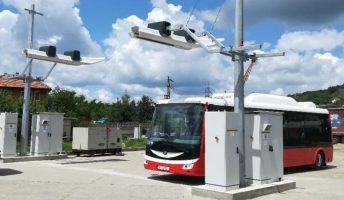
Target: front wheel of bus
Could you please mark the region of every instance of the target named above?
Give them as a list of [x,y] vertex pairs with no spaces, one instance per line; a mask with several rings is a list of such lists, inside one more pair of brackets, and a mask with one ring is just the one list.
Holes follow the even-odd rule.
[[320,152],[318,152],[316,156],[316,160],[314,166],[315,169],[319,169],[324,166],[325,166],[324,162],[325,163],[323,154]]

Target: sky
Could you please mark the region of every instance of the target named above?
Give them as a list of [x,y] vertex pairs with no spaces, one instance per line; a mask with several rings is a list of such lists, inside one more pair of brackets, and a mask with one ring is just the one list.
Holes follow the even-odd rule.
[[[203,49],[181,50],[132,38],[128,34],[132,26],[145,26],[149,23],[165,20],[175,24],[186,24],[198,31],[211,31],[216,37],[225,39],[225,46],[233,45],[234,31],[234,12],[235,0],[192,0],[188,1],[178,0],[58,0],[0,0],[0,74],[22,72],[27,62],[21,51],[28,46],[28,33],[30,18],[24,8],[29,8],[34,2],[37,11],[42,12],[45,16],[35,16],[34,48],[44,45],[55,45],[60,53],[66,50],[79,49],[82,56],[96,57],[101,56],[105,58],[104,62],[90,66],[74,66],[58,65],[45,82],[53,88],[59,87],[75,91],[86,96],[88,100],[96,99],[103,102],[113,103],[126,92],[134,99],[138,99],[143,95],[148,95],[154,100],[162,99],[166,91],[166,80],[169,75],[173,80],[172,97],[203,96],[208,82],[213,92],[233,92],[234,65],[230,58],[219,54],[209,54]],[[285,95],[313,90],[325,89],[330,86],[343,84],[344,76],[344,0],[288,0],[259,0],[244,0],[244,36],[245,44],[263,44],[263,48],[257,53],[286,52],[286,57],[261,58],[254,67],[245,85],[245,95],[255,92]],[[52,64],[34,60],[33,69],[33,76],[45,76]],[[245,61],[245,69],[251,63]]]

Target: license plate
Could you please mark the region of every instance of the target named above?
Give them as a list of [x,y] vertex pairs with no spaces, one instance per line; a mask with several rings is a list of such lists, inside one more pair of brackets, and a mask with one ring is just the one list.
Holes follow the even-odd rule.
[[166,166],[157,166],[157,169],[163,171],[169,171],[170,167]]

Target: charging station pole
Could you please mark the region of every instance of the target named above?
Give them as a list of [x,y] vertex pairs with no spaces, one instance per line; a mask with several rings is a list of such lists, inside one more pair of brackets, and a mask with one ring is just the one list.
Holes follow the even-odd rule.
[[[26,71],[25,75],[24,100],[23,106],[22,121],[21,136],[20,143],[20,155],[23,156],[27,154],[27,150],[29,123],[29,114],[30,94],[30,86],[32,79],[31,75],[32,67],[32,59],[29,60],[27,72]],[[25,9],[25,11],[28,11],[31,16],[30,34],[29,37],[29,49],[32,49],[33,45],[34,24],[34,16],[37,14],[43,16],[43,14],[36,11],[35,10],[35,6],[36,5],[32,4],[31,9]]]
[[196,33],[195,30],[189,28],[183,25],[176,25],[172,26],[170,22],[164,21],[151,23],[146,27],[132,26],[130,34],[131,37],[166,45],[186,50],[189,50],[195,48],[204,48],[209,53],[219,53],[223,55],[231,57],[234,62],[234,112],[238,114],[237,124],[238,132],[240,135],[238,142],[239,164],[239,169],[240,187],[245,187],[247,184],[245,173],[246,169],[245,162],[245,137],[244,106],[244,62],[249,60],[254,61],[261,57],[269,57],[284,56],[285,52],[279,53],[264,53],[260,54],[254,53],[250,54],[246,51],[254,51],[262,48],[262,44],[256,45],[248,45],[244,46],[243,15],[243,0],[235,0],[235,46],[225,47],[221,40],[217,38],[207,31],[203,31],[200,33]]
[[[240,174],[240,186],[243,187],[246,185],[245,180],[245,137],[244,132],[245,134],[244,126],[245,128],[244,115],[244,81],[243,77],[244,69],[244,64],[245,58],[240,55],[235,55],[233,60],[235,65],[234,80],[234,112],[239,114],[238,122],[239,128],[238,132],[242,136],[238,145],[239,147],[239,152]],[[244,46],[243,31],[243,0],[236,0],[235,11],[235,47],[240,47]]]

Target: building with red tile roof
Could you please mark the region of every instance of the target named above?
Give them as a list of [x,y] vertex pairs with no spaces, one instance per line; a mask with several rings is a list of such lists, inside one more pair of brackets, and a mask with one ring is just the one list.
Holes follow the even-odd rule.
[[[24,77],[19,77],[19,73],[12,75],[14,74],[8,74],[4,73],[6,74],[0,75],[0,90],[4,90],[17,97],[23,97],[25,81],[24,83]],[[47,98],[48,94],[51,90],[51,89],[48,85],[41,81],[35,80],[33,80],[31,84],[31,100],[39,101]]]

